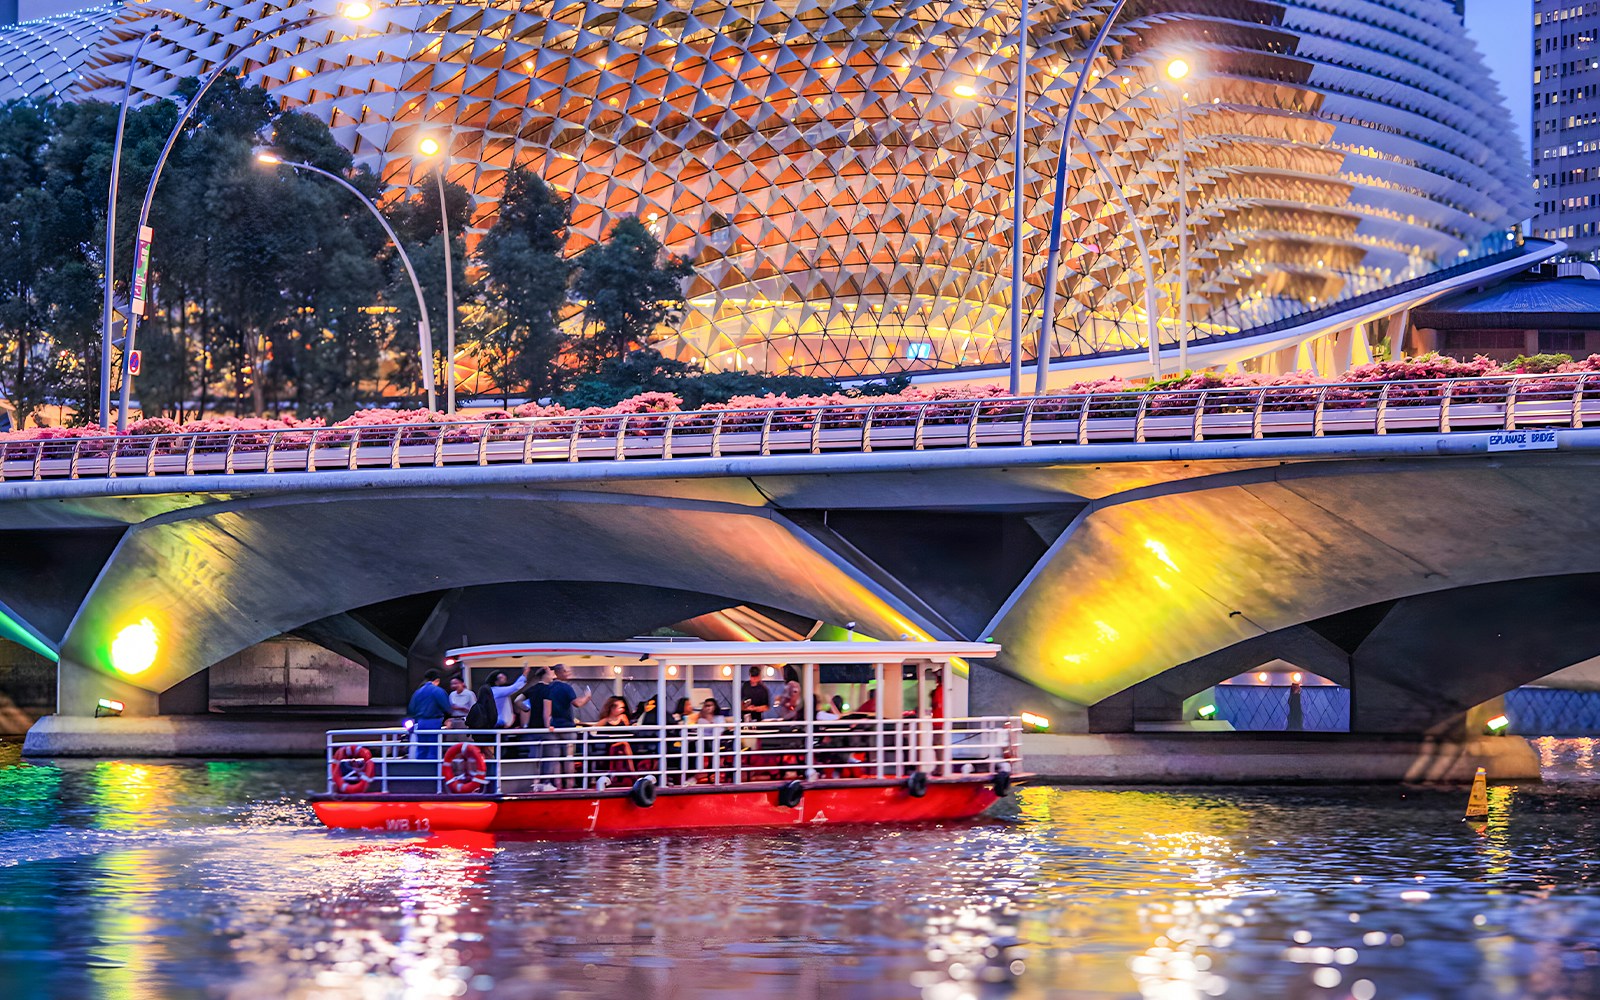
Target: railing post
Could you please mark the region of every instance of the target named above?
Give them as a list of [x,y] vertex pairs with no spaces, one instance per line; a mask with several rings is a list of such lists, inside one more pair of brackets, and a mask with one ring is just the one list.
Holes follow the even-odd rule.
[[821,432],[825,407],[817,407],[810,431],[810,453],[814,455],[821,453]]
[[1204,441],[1203,420],[1207,395],[1206,390],[1200,390],[1192,419],[1192,441],[1199,442]]
[[568,444],[568,462],[579,462],[579,446],[582,423],[582,417],[574,417]]
[[774,411],[768,410],[765,415],[760,434],[759,451],[760,455],[765,456],[770,455],[770,434]]
[[[117,478],[116,459],[121,438],[114,436],[109,439],[109,446],[107,454],[107,478]],[[33,476],[36,480],[40,478],[40,463],[42,459],[44,442],[40,441],[37,445],[34,458]]]
[[1313,415],[1313,437],[1325,437],[1325,406],[1327,387],[1323,386],[1318,392]]
[[1575,429],[1582,429],[1584,425],[1583,403],[1587,378],[1587,374],[1580,374],[1572,396],[1571,427]]
[[1269,390],[1265,387],[1258,387],[1255,392],[1255,402],[1252,413],[1251,434],[1253,440],[1260,440],[1264,438],[1264,428],[1263,419],[1265,399]]
[[[79,438],[74,441],[69,466],[69,478],[75,480],[79,478],[79,466],[80,452],[83,439]],[[3,456],[0,456],[0,478],[3,478]]]
[[1507,431],[1514,430],[1516,426],[1515,417],[1515,412],[1520,383],[1518,379],[1512,377],[1505,401],[1505,413],[1503,429]]
[[982,403],[975,401],[968,419],[966,447],[971,448],[976,448],[978,443],[978,420]]
[[1384,383],[1380,391],[1375,418],[1375,434],[1380,435],[1387,435],[1387,409],[1391,383]]
[[614,457],[617,461],[625,460],[625,449],[626,431],[629,415],[623,414],[619,420],[616,434]]
[[[146,459],[145,475],[152,478],[156,472],[156,456],[160,439],[160,435],[151,435],[150,444]],[[76,451],[76,444],[73,449]]]
[[714,418],[711,439],[711,457],[720,458],[722,454],[721,447],[721,440],[725,416],[725,411],[718,410]]
[[531,464],[533,457],[534,430],[537,425],[531,421],[523,423],[523,445],[521,461],[524,465]]
[[1438,429],[1440,433],[1449,433],[1451,429],[1450,422],[1450,411],[1455,381],[1451,380],[1446,383],[1443,392],[1440,407],[1440,413]]
[[346,469],[353,471],[358,468],[358,455],[362,431],[358,428],[352,428],[352,432],[348,447]]
[[390,446],[390,469],[397,469],[401,467],[400,458],[400,453],[402,437],[402,427],[397,425],[391,429],[392,435]]
[[918,404],[917,418],[914,426],[913,449],[917,451],[924,450],[924,430],[928,403],[925,402]]
[[224,460],[224,473],[230,475],[235,472],[235,452],[238,436],[236,432],[231,432],[226,435],[226,442]]
[[437,431],[434,450],[433,461],[434,468],[442,467],[443,463],[444,451],[446,436],[446,424],[440,424],[436,425]]
[[1146,443],[1145,429],[1148,409],[1152,393],[1145,392],[1140,395],[1135,417],[1134,432],[1134,443]]
[[1083,395],[1078,419],[1075,438],[1078,445],[1087,445],[1089,441],[1089,423],[1091,414],[1093,394]]
[[192,433],[189,436],[188,446],[186,450],[184,473],[187,477],[195,474],[195,455],[198,437],[199,435]]
[[281,432],[269,432],[267,447],[264,458],[264,471],[270,475],[275,472],[275,450]]
[[1030,397],[1025,407],[1020,438],[1020,444],[1024,447],[1031,447],[1033,443],[1032,435],[1034,411],[1036,403],[1036,397]]
[[869,406],[862,427],[860,450],[864,453],[871,453],[872,449],[871,438],[871,433],[875,411],[875,406]]
[[[676,413],[668,413],[663,433],[661,459],[669,459],[673,457],[672,452],[673,436],[675,424]],[[659,714],[663,719],[666,713],[662,710]]]

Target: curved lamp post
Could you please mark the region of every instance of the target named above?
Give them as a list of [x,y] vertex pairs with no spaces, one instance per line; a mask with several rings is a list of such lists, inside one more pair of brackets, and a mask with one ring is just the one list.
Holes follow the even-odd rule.
[[[1177,95],[1176,126],[1178,140],[1179,262],[1179,286],[1177,307],[1179,348],[1179,373],[1188,372],[1188,349],[1190,337],[1188,303],[1189,279],[1189,219],[1188,215],[1189,187],[1185,125],[1186,96],[1180,88]],[[1182,58],[1170,60],[1166,68],[1166,76],[1176,83],[1189,76],[1191,66]]]
[[452,414],[456,411],[455,315],[456,311],[453,290],[453,256],[449,229],[444,178],[449,163],[448,152],[436,138],[424,137],[418,144],[418,153],[427,158],[440,157],[440,161],[434,173],[438,191],[444,252],[446,307],[446,413]]
[[340,185],[356,197],[380,224],[395,248],[408,276],[416,298],[419,311],[419,335],[424,385],[429,411],[436,408],[436,400],[430,327],[424,295],[411,261],[399,238],[377,206],[363,193],[342,176],[302,161],[288,161],[268,151],[258,151],[255,159],[264,164],[286,166],[294,170],[304,170],[327,178]]
[[[1067,181],[1070,164],[1071,143],[1081,98],[1090,77],[1090,69],[1128,0],[1116,0],[1085,53],[1062,126],[1063,131],[1055,176],[1043,298],[1036,352],[1036,394],[1043,394],[1047,388],[1050,346],[1053,342],[1053,316],[1055,305]],[[1020,355],[1020,336],[1013,346],[1013,355]]]
[[100,429],[107,429],[110,419],[110,394],[116,218],[121,156],[133,82],[143,49],[147,42],[160,37],[160,26],[156,25],[142,35],[130,60],[117,123],[110,173],[103,270],[103,304],[100,373],[99,422]]
[[[178,137],[210,87],[232,66],[234,59],[250,49],[266,35],[266,29],[257,29],[249,42],[242,46],[230,57],[221,61],[202,80],[194,95],[184,106],[159,155],[146,190],[137,225],[135,259],[130,287],[130,306],[148,250],[145,234],[154,194],[162,172]],[[126,431],[126,418],[129,405],[131,374],[130,368],[140,314],[140,307],[130,307],[122,357],[117,429],[119,433]],[[366,0],[351,0],[342,6],[338,15],[321,14],[278,25],[275,29],[280,32],[293,30],[338,17],[354,21],[365,19],[373,13],[373,6]]]

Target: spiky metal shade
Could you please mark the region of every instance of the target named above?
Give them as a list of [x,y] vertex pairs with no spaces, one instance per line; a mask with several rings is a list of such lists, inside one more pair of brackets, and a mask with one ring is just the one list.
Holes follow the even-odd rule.
[[[159,18],[165,37],[147,47],[137,86],[141,97],[169,96],[180,79],[229,58],[283,101],[327,120],[337,138],[397,189],[414,187],[431,167],[415,153],[424,134],[449,149],[449,177],[478,196],[475,225],[489,224],[506,169],[525,165],[574,198],[578,241],[597,240],[620,216],[637,215],[695,266],[686,321],[658,345],[669,355],[721,367],[843,376],[1006,362],[1017,9],[1013,4],[881,0],[397,3],[360,26],[339,20],[331,4],[155,0],[79,16],[90,64],[64,53],[49,73],[26,66],[27,37],[60,37],[61,18],[0,32],[0,96],[67,91],[75,98],[117,99],[135,35]],[[1187,278],[1194,337],[1232,334],[1504,248],[1505,231],[1529,214],[1527,166],[1485,68],[1448,6],[1435,0],[1149,0],[1131,5],[1094,75],[1074,162],[1055,356],[1092,356],[1138,349],[1145,335],[1145,266],[1134,241],[1136,227],[1152,254],[1163,342],[1176,340],[1178,157],[1186,156],[1193,263]],[[1110,7],[1109,0],[1064,0],[1035,15],[1028,80],[1026,308],[1035,320],[1061,107],[1080,67],[1076,56]],[[1179,53],[1196,68],[1181,86],[1165,82],[1162,66]],[[318,11],[331,15],[309,27],[283,28]],[[1187,140],[1176,141],[1180,101]]]

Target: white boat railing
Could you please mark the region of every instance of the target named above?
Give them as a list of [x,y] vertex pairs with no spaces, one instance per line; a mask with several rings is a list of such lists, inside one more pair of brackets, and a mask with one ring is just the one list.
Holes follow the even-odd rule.
[[0,482],[61,479],[292,473],[559,462],[873,452],[878,451],[1373,435],[1413,432],[1447,433],[1544,428],[1581,428],[1600,422],[1600,373],[1564,373],[1407,381],[1281,385],[874,403],[871,399],[840,405],[512,418],[472,421],[48,438],[0,442]]
[[792,722],[721,720],[714,724],[591,726],[568,729],[422,730],[400,728],[330,731],[327,736],[328,791],[333,794],[392,796],[523,796],[565,792],[628,789],[641,778],[651,776],[656,787],[725,786],[798,780],[901,780],[919,772],[931,778],[991,775],[1015,770],[1020,760],[1020,721],[1015,717],[939,718],[915,717],[902,719],[852,719]]

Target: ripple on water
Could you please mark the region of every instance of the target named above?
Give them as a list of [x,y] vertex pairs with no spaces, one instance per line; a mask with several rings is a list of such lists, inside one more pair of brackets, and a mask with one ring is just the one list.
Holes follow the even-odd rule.
[[[1022,789],[1010,820],[948,826],[777,831],[543,842],[474,835],[416,837],[329,833],[314,825],[304,795],[322,779],[315,762],[110,762],[41,767],[0,760],[0,997],[30,995],[26,984],[51,980],[62,995],[359,996],[723,996],[868,995],[876,997],[1241,996],[1367,997],[1599,995],[1594,846],[1600,839],[1600,786],[1587,781],[1534,788],[1495,787],[1488,824],[1461,823],[1462,791],[1429,789]],[[1580,762],[1593,746],[1540,746],[1542,755]]]

